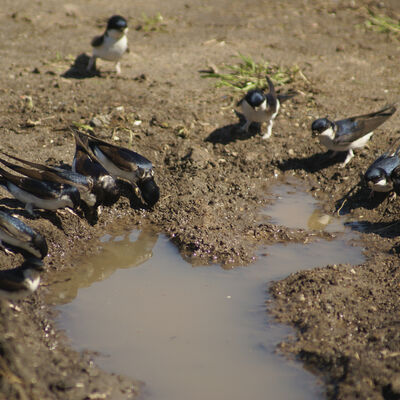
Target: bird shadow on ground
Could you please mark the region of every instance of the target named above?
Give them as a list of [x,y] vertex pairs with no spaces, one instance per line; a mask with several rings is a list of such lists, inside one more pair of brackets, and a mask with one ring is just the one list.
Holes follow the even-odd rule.
[[375,209],[389,197],[389,193],[385,193],[375,192],[371,195],[371,190],[365,186],[363,179],[361,178],[359,182],[350,190],[343,197],[336,201],[336,212],[340,212],[340,215],[345,215],[349,213],[353,210],[359,208],[363,208],[369,210]]
[[240,128],[245,124],[245,118],[240,112],[234,111],[239,119],[239,123],[231,124],[213,130],[205,140],[207,142],[216,143],[220,143],[225,145],[238,140],[246,140],[256,135],[261,132],[261,125],[257,123],[252,123],[252,124],[247,132]]
[[373,233],[378,235],[384,238],[391,238],[396,237],[400,235],[400,221],[398,220],[394,222],[380,222],[358,221],[350,221],[345,223],[344,225],[350,228],[355,231],[362,233]]
[[285,160],[278,162],[277,167],[283,171],[298,170],[303,170],[309,173],[314,173],[324,169],[341,162],[344,162],[347,153],[343,152],[339,153],[336,157],[331,157],[332,151],[327,151],[329,152],[313,154],[312,156],[301,158],[297,157],[289,158]]
[[[341,215],[345,215],[351,212],[351,210],[361,207],[368,210],[374,209],[380,205],[389,198],[390,193],[384,193],[374,192],[371,197],[371,190],[364,185],[362,179],[361,181],[355,186],[344,196],[336,202],[336,209]],[[355,220],[345,222],[344,225],[355,231],[362,233],[373,233],[385,238],[392,238],[400,235],[400,221],[390,222],[372,222],[365,220],[360,221]],[[386,214],[385,211],[381,214]]]
[[77,56],[73,64],[68,70],[64,72],[61,76],[65,78],[80,79],[85,79],[90,78],[97,77],[101,76],[99,70],[92,71],[88,71],[87,68],[90,58],[87,54],[83,53]]

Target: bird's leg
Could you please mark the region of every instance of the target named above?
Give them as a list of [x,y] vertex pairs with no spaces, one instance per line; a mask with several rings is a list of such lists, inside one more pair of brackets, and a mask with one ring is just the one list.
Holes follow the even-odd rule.
[[246,120],[245,124],[241,127],[241,130],[245,130],[243,131],[248,132],[249,128],[251,124],[251,121],[247,120]]
[[38,218],[38,215],[34,212],[32,203],[27,203],[26,202],[25,209],[32,217],[37,218]]
[[97,70],[96,69],[96,57],[94,56],[92,56],[89,60],[87,67],[87,71]]
[[394,191],[390,193],[389,197],[389,201],[393,201],[395,200],[397,196],[396,191],[395,193]]
[[345,167],[350,161],[354,156],[353,150],[351,149],[349,149],[345,160],[341,165],[341,167]]
[[78,217],[78,216],[75,212],[75,211],[68,207],[67,208],[66,206],[64,210],[58,209],[57,208],[56,213],[58,213],[62,215],[64,214],[65,216],[65,212],[68,212],[72,214],[73,215]]
[[262,139],[267,139],[271,137],[274,120],[274,117],[272,117],[269,122],[268,125],[267,129],[267,133],[265,133],[262,137]]
[[116,64],[115,68],[116,70],[116,74],[119,75],[121,74],[121,68],[119,60]]
[[368,199],[371,200],[374,196],[375,193],[374,190],[371,189],[369,194]]

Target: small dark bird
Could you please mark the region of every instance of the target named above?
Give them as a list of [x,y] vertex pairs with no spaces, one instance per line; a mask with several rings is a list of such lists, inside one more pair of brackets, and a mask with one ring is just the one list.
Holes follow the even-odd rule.
[[44,258],[48,254],[48,249],[46,241],[44,237],[35,231],[29,226],[17,218],[10,215],[0,210],[0,240],[2,245],[7,244],[20,250],[24,253],[29,253],[29,255],[40,259]]
[[96,202],[96,196],[93,192],[94,186],[94,180],[90,177],[78,173],[73,171],[57,167],[51,167],[36,163],[21,159],[3,152],[2,153],[8,157],[18,161],[23,164],[28,165],[30,168],[19,166],[4,160],[0,157],[0,161],[9,168],[19,173],[34,179],[44,181],[69,184],[69,185],[74,186],[79,190],[81,200],[85,202],[89,206],[94,206]]
[[71,185],[45,181],[13,175],[0,167],[0,184],[18,200],[25,204],[26,211],[35,217],[33,207],[48,210],[55,210],[66,207],[77,208],[80,204],[80,197],[78,189]]
[[313,136],[318,136],[321,144],[329,149],[334,151],[332,158],[339,152],[348,152],[342,167],[349,163],[354,156],[353,149],[364,147],[373,134],[373,130],[382,124],[393,115],[396,110],[395,105],[389,105],[379,111],[364,115],[356,116],[333,122],[326,118],[321,118],[314,121],[311,127]]
[[265,94],[262,89],[252,89],[236,104],[241,106],[242,112],[246,120],[245,124],[240,128],[247,132],[252,122],[257,122],[261,124],[268,121],[267,132],[261,137],[264,139],[268,139],[271,135],[274,121],[279,111],[281,102],[282,102],[293,97],[296,93],[293,94],[277,95],[273,84],[269,77],[265,76],[269,86],[269,92]]
[[94,182],[94,191],[98,203],[112,203],[118,199],[119,195],[119,189],[116,181],[103,166],[102,166],[91,152],[87,144],[87,137],[81,137],[75,132],[73,132],[76,144],[76,148],[72,166],[72,170],[78,173],[92,178]]
[[31,294],[39,287],[40,281],[40,273],[43,269],[43,262],[40,260],[35,258],[26,260],[22,265],[16,268],[9,270],[0,271],[0,297],[10,300],[18,300]]
[[149,160],[137,153],[120,146],[113,145],[87,134],[76,132],[83,141],[86,137],[88,147],[95,157],[110,174],[115,178],[123,179],[129,181],[135,188],[138,188],[143,199],[150,208],[159,200],[159,189],[154,180],[154,172],[152,163]]
[[399,154],[400,150],[399,141],[396,141],[388,150],[374,161],[369,167],[364,175],[364,178],[367,185],[373,192],[389,192],[394,190],[398,193],[400,186],[400,158]]
[[119,61],[123,55],[128,49],[128,40],[126,35],[128,31],[128,27],[126,19],[118,15],[113,15],[108,21],[106,30],[104,34],[96,37],[92,40],[91,44],[93,48],[93,52],[87,67],[88,71],[95,70],[96,68],[96,59],[99,58],[105,60],[116,62],[116,73],[120,74],[121,70]]

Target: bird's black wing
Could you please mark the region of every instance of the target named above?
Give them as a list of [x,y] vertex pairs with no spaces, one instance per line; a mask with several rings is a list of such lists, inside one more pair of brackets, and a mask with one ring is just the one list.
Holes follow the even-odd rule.
[[17,239],[24,242],[29,242],[36,233],[27,225],[21,221],[17,218],[11,216],[4,212],[0,212],[0,229],[8,235]]
[[91,43],[92,47],[100,47],[104,42],[104,35],[100,35],[102,36],[97,36],[92,39]]
[[275,110],[277,106],[277,97],[274,85],[270,78],[267,76],[266,75],[266,79],[268,83],[269,87],[269,91],[266,95],[267,101],[269,107]]
[[129,172],[136,171],[138,167],[145,170],[152,170],[153,166],[149,160],[143,156],[131,150],[118,146],[109,143],[90,135],[84,134],[82,132],[78,132],[79,137],[82,139],[82,135],[87,140],[88,146],[93,154],[96,147],[111,161],[120,169]]
[[352,117],[339,121],[335,121],[336,129],[337,127],[334,143],[339,144],[351,143],[371,132],[386,121],[390,117],[395,113],[396,108],[393,104],[375,112],[368,114]]
[[73,187],[69,185],[65,185],[53,182],[48,182],[30,178],[17,176],[9,173],[0,167],[0,175],[2,175],[5,181],[12,183],[17,186],[21,189],[39,198],[46,199],[58,199],[64,187],[68,186],[72,188]]

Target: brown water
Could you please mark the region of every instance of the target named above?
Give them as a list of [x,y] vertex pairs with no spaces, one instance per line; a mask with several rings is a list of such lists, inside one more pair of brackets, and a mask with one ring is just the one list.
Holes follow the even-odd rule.
[[318,206],[318,202],[308,193],[301,189],[305,185],[293,179],[288,183],[276,185],[273,189],[273,194],[269,196],[275,200],[274,204],[261,211],[261,216],[267,217],[268,222],[285,226],[291,228],[310,230],[323,230],[329,232],[345,232],[343,220],[336,216],[325,214]]
[[[363,261],[361,249],[349,245],[344,238],[330,242],[321,240],[307,245],[293,244],[270,246],[261,250],[257,261],[252,266],[226,270],[217,266],[193,267],[182,259],[174,246],[163,236],[148,232],[135,231],[119,237],[104,236],[101,256],[85,260],[71,279],[52,286],[51,297],[60,312],[58,323],[67,333],[76,348],[99,351],[102,355],[97,358],[97,363],[106,370],[127,375],[146,382],[145,398],[156,400],[208,400],[315,399],[322,398],[322,391],[314,376],[304,370],[298,363],[290,362],[275,352],[276,344],[292,331],[270,320],[266,313],[267,283],[301,269],[345,262],[357,264]],[[307,195],[300,192],[303,201],[297,201],[299,193],[288,193],[288,186],[279,186],[280,196],[291,197],[292,204],[298,204],[298,211],[307,213],[301,208]],[[275,212],[274,218],[280,225],[279,215]]]

